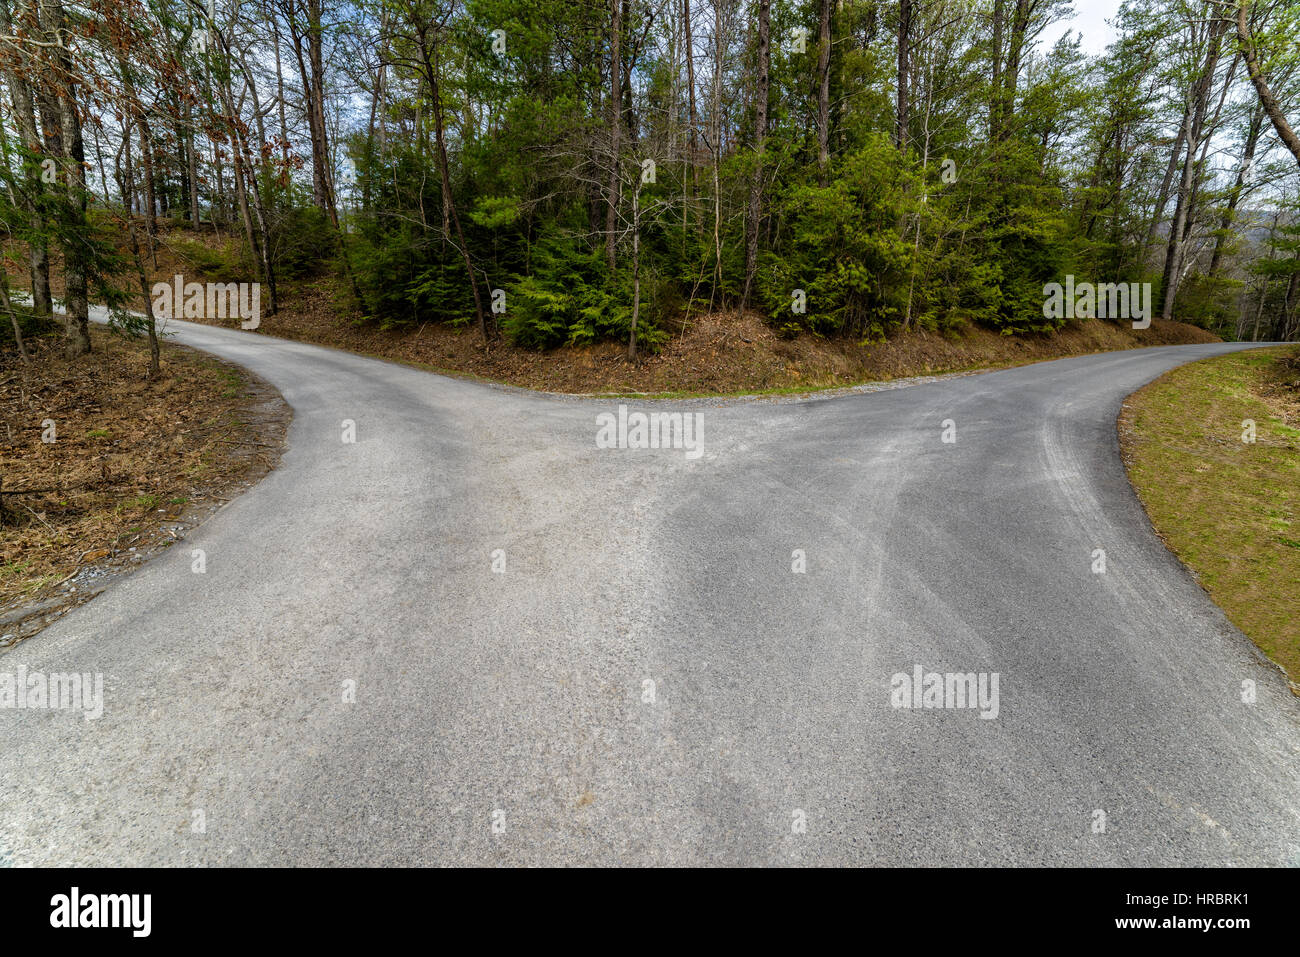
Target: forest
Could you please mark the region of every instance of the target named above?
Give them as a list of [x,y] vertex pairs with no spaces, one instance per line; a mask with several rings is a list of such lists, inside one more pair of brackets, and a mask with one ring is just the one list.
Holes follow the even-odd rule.
[[[148,273],[160,243],[184,249],[222,281],[259,283],[262,310],[274,316],[286,284],[328,277],[356,321],[387,329],[431,322],[466,326],[487,345],[502,340],[531,350],[615,340],[634,358],[655,351],[682,316],[754,309],[782,336],[842,337],[869,344],[915,329],[945,333],[972,325],[1012,335],[1051,332],[1074,320],[1043,305],[1049,283],[1151,284],[1154,317],[1193,323],[1227,339],[1300,339],[1300,0],[1125,0],[1112,20],[1113,42],[1095,55],[1074,31],[1053,29],[1072,13],[1065,0],[10,0],[0,0],[0,221],[9,272],[0,292],[10,350],[55,323],[70,355],[89,350],[88,307],[106,304],[124,329],[154,337]],[[64,313],[53,308],[52,269],[62,277]],[[231,238],[225,247],[195,242],[205,232]]]

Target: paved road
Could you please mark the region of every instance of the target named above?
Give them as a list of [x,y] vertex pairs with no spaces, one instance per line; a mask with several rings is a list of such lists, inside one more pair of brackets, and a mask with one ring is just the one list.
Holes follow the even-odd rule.
[[[296,412],[281,467],[170,551],[0,660],[0,671],[103,672],[106,710],[97,722],[68,711],[0,711],[0,860],[18,864],[1171,864],[1300,864],[1300,704],[1155,538],[1123,474],[1113,425],[1123,397],[1167,369],[1235,346],[1185,346],[1076,358],[888,391],[801,402],[699,402],[670,406],[703,414],[703,451],[597,449],[596,416],[619,402],[546,397],[467,382],[255,334],[175,323],[179,340],[242,364],[277,385]],[[894,708],[893,675],[925,671],[999,675],[996,719],[971,708]],[[206,550],[207,574],[192,574],[190,548]],[[1106,550],[1107,572],[1093,574],[1093,549]],[[356,421],[356,444],[342,442],[342,420]],[[1259,685],[1255,704],[1241,702],[1245,679]],[[941,441],[945,419],[956,423],[956,443]]]

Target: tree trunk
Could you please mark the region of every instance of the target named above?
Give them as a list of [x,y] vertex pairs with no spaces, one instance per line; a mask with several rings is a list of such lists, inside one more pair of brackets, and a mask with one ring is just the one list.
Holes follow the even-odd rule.
[[723,21],[722,3],[715,0],[714,49],[714,78],[711,89],[711,127],[712,137],[711,150],[713,194],[713,239],[715,262],[709,308],[713,307],[715,296],[722,297],[722,267],[720,164],[722,129],[721,98],[721,82],[724,60]]
[[281,144],[281,156],[284,169],[288,170],[290,161],[288,129],[287,125],[282,62],[280,47],[280,34],[279,23],[273,14],[269,14],[273,29],[273,52],[275,60],[277,101]]
[[193,109],[187,102],[186,109],[186,121],[188,129],[187,140],[187,157],[189,188],[189,210],[192,227],[197,231],[201,225],[198,170],[199,164],[195,133],[193,125]]
[[758,245],[761,211],[765,135],[767,126],[770,73],[770,12],[771,0],[759,0],[758,47],[758,72],[755,94],[754,152],[756,157],[756,167],[754,171],[749,194],[746,251],[746,277],[741,303],[741,311],[747,308],[757,269]]
[[639,181],[633,189],[633,304],[629,342],[628,358],[634,363],[637,359],[637,337],[640,302],[640,285],[639,276],[640,254],[640,222]]
[[1225,210],[1221,220],[1208,272],[1211,279],[1218,274],[1229,232],[1235,220],[1236,212],[1246,185],[1246,179],[1252,168],[1265,117],[1261,106],[1252,113],[1246,137],[1241,164]]
[[[119,54],[118,59],[119,69],[122,76],[127,100],[127,107],[131,112],[130,118],[136,125],[140,136],[141,156],[144,168],[145,198],[144,218],[149,251],[151,259],[156,267],[156,221],[155,212],[156,206],[155,183],[153,164],[153,143],[150,128],[144,115],[144,111],[138,98],[125,55]],[[130,216],[130,208],[128,204],[127,212]]]
[[[283,7],[304,93],[303,111],[308,123],[309,137],[311,142],[313,197],[314,204],[338,228],[338,218],[334,196],[324,104],[323,33],[321,0],[290,0]],[[300,31],[300,1],[302,18]]]
[[819,184],[824,188],[828,182],[829,148],[830,61],[831,57],[831,0],[820,0],[818,71],[818,152]]
[[66,15],[59,0],[41,0],[41,18],[46,37],[55,45],[50,48],[60,89],[49,96],[52,117],[57,116],[59,141],[63,158],[63,193],[73,234],[63,243],[65,288],[65,350],[70,358],[92,351],[88,327],[88,283],[85,247],[80,240],[88,229],[86,217],[87,203],[85,188],[84,145],[72,67],[64,42]]
[[989,140],[994,143],[999,139],[1002,77],[1002,65],[1005,13],[1005,0],[994,0],[992,14],[992,78],[989,102]]
[[693,35],[692,28],[690,0],[683,0],[684,36],[688,93],[689,148],[691,180],[691,194],[692,206],[698,200],[699,181],[697,158],[698,143],[697,130],[698,121],[696,100]]
[[[34,313],[47,316],[52,315],[48,246],[44,236],[44,223],[33,198],[43,190],[39,174],[26,157],[23,165],[28,169],[21,205],[29,220],[32,235],[29,241],[29,268]],[[41,154],[42,142],[37,127],[33,94],[24,69],[4,71],[4,78],[10,92],[14,118],[21,148],[29,154]],[[9,12],[9,0],[0,0],[0,31],[9,36],[15,35]],[[37,75],[33,67],[31,75]]]
[[21,358],[25,361],[29,359],[23,338],[19,321],[8,292],[7,276],[0,274],[0,303],[10,318],[18,352]]
[[911,26],[912,18],[912,0],[900,0],[897,39],[897,95],[895,143],[901,153],[906,151],[909,137],[910,105],[909,99]]
[[[268,286],[274,313],[275,293],[274,275],[271,268],[268,250],[258,237],[262,231],[255,229],[248,194],[248,173],[245,162],[246,152],[241,120],[238,115],[231,86],[233,69],[226,73],[226,82],[219,87],[230,142],[232,163],[232,177],[238,212],[252,257],[260,271],[262,280]],[[233,60],[228,50],[223,51],[233,67]]]
[[1167,321],[1171,320],[1185,252],[1184,230],[1188,221],[1193,183],[1196,171],[1196,152],[1200,145],[1222,41],[1227,25],[1226,21],[1216,20],[1210,26],[1209,45],[1203,70],[1189,94],[1192,102],[1192,121],[1186,137],[1186,152],[1174,216],[1167,244],[1165,265],[1162,280],[1162,303],[1161,318]]
[[[121,157],[129,145],[131,124],[127,121],[123,126],[123,146],[119,153],[115,167],[131,251],[135,266],[140,293],[144,303],[147,333],[150,349],[149,377],[157,376],[160,371],[160,353],[156,327],[156,319],[146,272],[130,207],[130,189],[128,185],[128,177],[123,174]],[[134,112],[134,102],[130,105]]]
[[999,112],[998,140],[1004,139],[1008,132],[1010,119],[1014,112],[1022,57],[1024,51],[1025,37],[1029,26],[1031,11],[1030,0],[1016,0],[1005,64],[1002,73],[1002,84],[998,94],[1000,99]]
[[427,25],[422,25],[417,31],[419,49],[430,89],[430,97],[434,116],[436,147],[443,194],[466,268],[473,297],[478,328],[483,342],[487,343],[488,331],[474,269],[451,191],[449,165],[446,151],[439,76],[428,44]]
[[621,0],[610,0],[612,22],[611,33],[610,78],[610,164],[607,189],[606,224],[606,258],[612,281],[616,265],[616,240],[617,210],[619,195],[619,162],[622,96],[621,91],[622,67],[621,54],[622,12]]
[[1227,96],[1232,89],[1237,65],[1240,59],[1239,55],[1235,55],[1222,85],[1222,89],[1213,119],[1204,126],[1202,133],[1202,147],[1197,161],[1184,229],[1183,240],[1185,244],[1189,240],[1194,226],[1198,209],[1201,188],[1206,178],[1204,172],[1211,144],[1219,127],[1220,120]]
[[1166,171],[1154,207],[1147,231],[1144,249],[1149,248],[1154,241],[1156,232],[1168,202],[1174,175],[1177,170],[1186,140],[1187,129],[1191,121],[1192,105],[1189,100],[1172,149]]
[[1283,341],[1289,341],[1294,337],[1296,330],[1297,305],[1300,300],[1300,269],[1291,274],[1284,300],[1284,320],[1279,339]]
[[1275,96],[1268,85],[1260,67],[1249,27],[1249,15],[1252,5],[1251,0],[1238,0],[1236,27],[1240,47],[1252,82],[1256,89],[1259,100],[1279,137],[1290,151],[1300,165],[1300,139],[1289,124]]

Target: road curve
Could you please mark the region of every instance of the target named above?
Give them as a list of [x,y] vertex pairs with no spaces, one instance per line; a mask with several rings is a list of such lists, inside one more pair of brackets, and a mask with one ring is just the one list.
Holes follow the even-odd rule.
[[[105,713],[96,721],[67,710],[0,710],[0,863],[160,865],[599,864],[1132,865],[1300,864],[1300,708],[1279,673],[1264,662],[1156,538],[1123,473],[1114,425],[1123,397],[1173,366],[1242,347],[1198,344],[1073,358],[888,391],[805,401],[694,401],[671,406],[703,415],[703,451],[597,449],[595,417],[621,401],[565,399],[488,386],[256,334],[173,322],[177,340],[243,365],[276,385],[296,411],[281,466],[167,553],[0,659],[0,672],[103,672]],[[922,671],[999,674],[998,710],[893,707],[891,681]],[[205,550],[206,574],[192,573],[191,549]],[[669,404],[620,400],[634,410],[664,410]],[[1242,703],[1244,680],[1257,682],[1257,701]],[[344,419],[356,422],[356,443],[342,442]],[[1106,550],[1106,573],[1092,572],[1096,548]]]

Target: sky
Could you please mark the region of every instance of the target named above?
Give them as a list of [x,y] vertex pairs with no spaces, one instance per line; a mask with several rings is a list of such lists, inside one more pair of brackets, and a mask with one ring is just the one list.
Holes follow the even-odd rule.
[[1114,16],[1120,5],[1121,0],[1074,0],[1075,14],[1071,20],[1063,20],[1048,27],[1043,33],[1041,47],[1046,50],[1068,31],[1083,34],[1083,51],[1100,55],[1117,34],[1107,25],[1106,20]]

